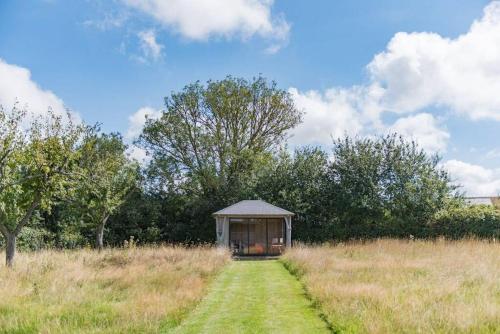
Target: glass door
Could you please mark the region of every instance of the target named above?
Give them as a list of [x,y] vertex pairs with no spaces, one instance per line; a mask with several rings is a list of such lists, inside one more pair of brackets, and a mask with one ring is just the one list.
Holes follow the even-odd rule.
[[277,255],[281,254],[284,250],[285,246],[284,237],[284,226],[283,219],[278,219],[272,218],[274,219],[267,219],[267,230],[268,254],[273,255]]
[[282,253],[285,247],[284,236],[284,220],[281,218],[230,218],[230,248],[233,254],[238,255],[278,255]]
[[248,224],[242,220],[241,222],[230,222],[230,247],[232,254],[243,255],[248,253]]
[[266,219],[249,219],[249,253],[247,254],[254,255],[263,255],[267,253],[266,230]]

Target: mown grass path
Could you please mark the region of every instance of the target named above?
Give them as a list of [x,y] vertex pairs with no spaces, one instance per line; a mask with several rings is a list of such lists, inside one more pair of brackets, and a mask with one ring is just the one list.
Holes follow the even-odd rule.
[[301,285],[283,266],[279,261],[235,261],[228,265],[214,282],[208,294],[193,312],[173,331],[177,333],[299,333],[329,333],[328,328],[315,311],[306,297]]

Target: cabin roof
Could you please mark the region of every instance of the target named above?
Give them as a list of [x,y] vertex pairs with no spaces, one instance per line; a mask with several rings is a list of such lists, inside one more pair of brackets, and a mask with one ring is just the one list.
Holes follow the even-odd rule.
[[243,200],[223,209],[218,211],[213,214],[215,216],[258,216],[263,217],[265,216],[270,217],[277,216],[281,217],[288,216],[293,216],[294,213],[278,207],[261,200]]
[[485,196],[479,196],[475,197],[466,197],[464,198],[466,203],[470,205],[494,205],[496,201],[500,200],[500,197],[496,196],[489,197]]

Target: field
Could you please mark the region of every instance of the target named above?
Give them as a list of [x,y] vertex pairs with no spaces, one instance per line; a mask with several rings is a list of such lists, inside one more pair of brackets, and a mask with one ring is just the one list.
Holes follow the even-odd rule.
[[356,243],[333,246],[295,247],[284,256],[283,261],[288,268],[299,277],[306,289],[335,331],[342,333],[500,333],[500,244],[479,241],[437,242],[383,240],[369,243]]
[[[206,292],[207,285],[229,260],[229,253],[212,248],[204,247],[189,249],[178,247],[160,247],[156,248],[145,248],[106,250],[100,253],[91,250],[71,251],[47,251],[17,255],[15,267],[12,271],[0,264],[0,333],[156,333],[175,326]],[[0,253],[3,261],[4,254]]]
[[269,333],[278,334],[325,334],[330,332],[327,324],[319,316],[318,312],[312,307],[312,303],[304,294],[303,288],[296,278],[289,273],[280,262],[273,260],[268,261],[234,261],[224,269],[215,282],[206,298],[200,304],[182,323],[174,332],[180,334],[234,334],[265,334]]
[[500,243],[470,240],[450,242],[379,240],[374,242],[316,246],[298,246],[288,250],[279,261],[231,261],[228,252],[208,247],[183,248],[175,247],[108,249],[100,253],[90,250],[66,251],[47,251],[18,254],[14,270],[9,270],[0,264],[0,333],[276,333],[496,333],[500,333]]

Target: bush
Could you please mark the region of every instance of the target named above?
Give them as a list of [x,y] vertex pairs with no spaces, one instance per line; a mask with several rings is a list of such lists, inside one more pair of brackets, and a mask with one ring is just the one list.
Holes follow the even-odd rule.
[[485,205],[471,206],[462,205],[449,208],[440,211],[435,215],[434,220],[431,224],[430,228],[431,232],[435,236],[444,236],[448,238],[457,239],[465,237],[490,238],[500,238],[500,211],[494,207]]

